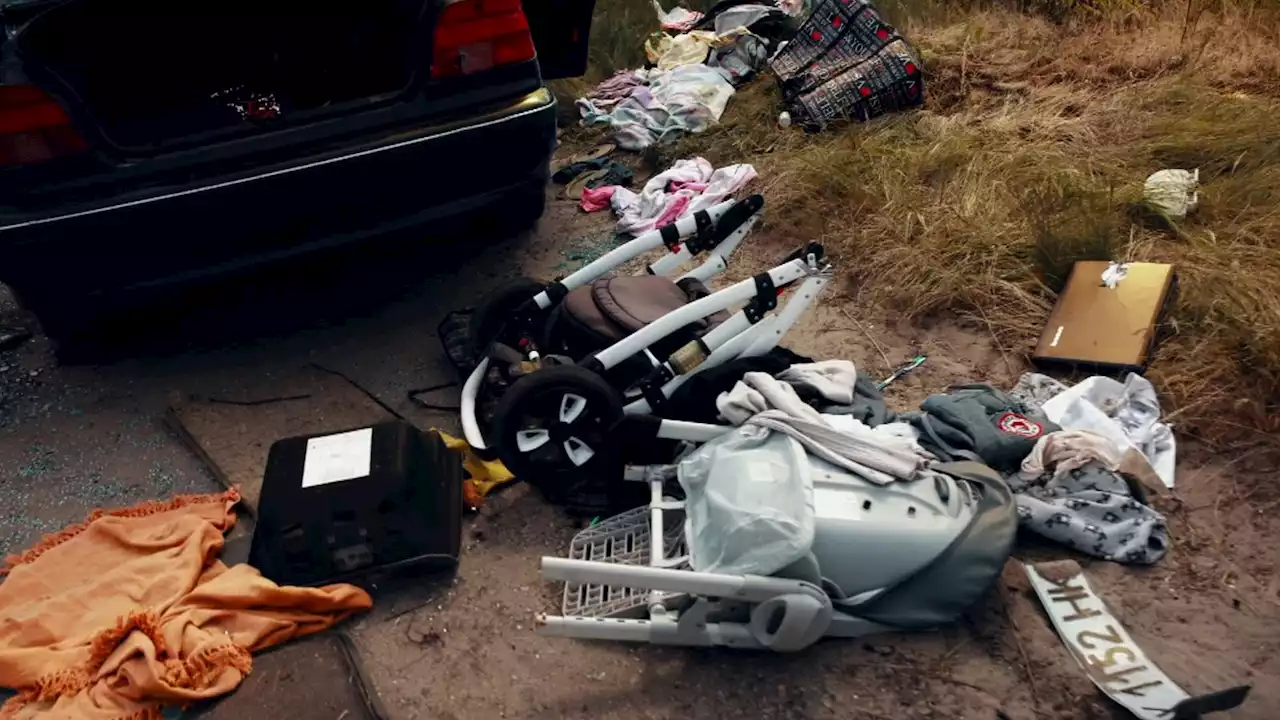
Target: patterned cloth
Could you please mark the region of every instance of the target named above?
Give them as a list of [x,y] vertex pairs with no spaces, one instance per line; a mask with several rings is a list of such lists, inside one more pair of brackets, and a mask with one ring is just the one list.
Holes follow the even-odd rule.
[[1014,398],[1027,405],[1042,409],[1044,404],[1053,397],[1067,390],[1068,386],[1054,378],[1040,373],[1028,372],[1021,375],[1018,381],[1008,394]]
[[785,103],[795,121],[811,129],[820,129],[833,120],[848,119],[864,121],[886,113],[918,106],[923,103],[923,75],[919,59],[893,27],[883,20],[871,4],[862,0],[820,0],[794,37],[770,63],[778,78]]
[[1062,429],[1034,408],[1027,406],[995,388],[981,383],[951,387],[946,393],[932,395],[921,404],[919,412],[906,414],[901,417],[919,429],[921,444],[938,458],[951,462],[969,460],[985,463],[1003,476],[1015,473],[1042,436]]
[[1105,437],[1086,431],[1067,430],[1042,436],[1024,462],[1020,472],[1007,479],[1017,498],[1019,521],[1023,528],[1093,556],[1122,563],[1150,565],[1159,561],[1168,550],[1167,526],[1163,516],[1143,502],[1140,485],[1130,484],[1117,472],[1125,462],[1124,453]]
[[587,96],[597,108],[611,107],[630,95],[635,88],[644,85],[647,79],[643,71],[629,70],[620,70],[608,79],[602,82]]

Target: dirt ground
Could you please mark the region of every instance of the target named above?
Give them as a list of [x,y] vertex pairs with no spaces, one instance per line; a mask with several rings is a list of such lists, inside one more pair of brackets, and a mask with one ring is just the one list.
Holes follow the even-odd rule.
[[[959,622],[936,632],[827,642],[794,656],[582,642],[538,636],[532,629],[533,614],[558,610],[560,588],[539,579],[538,557],[563,553],[578,525],[519,485],[494,498],[464,525],[464,556],[455,579],[380,594],[373,611],[348,625],[372,684],[392,718],[480,719],[501,718],[931,718],[1028,720],[1126,717],[1102,698],[1063,648],[1016,573],[1009,572],[987,599]],[[610,242],[609,214],[583,216],[567,201],[555,200],[537,232],[483,248],[407,258],[390,251],[324,272],[277,273],[264,282],[219,293],[175,318],[137,318],[145,340],[132,340],[127,358],[96,366],[58,367],[42,337],[0,356],[0,482],[6,499],[0,517],[0,552],[14,552],[98,507],[218,488],[213,478],[162,424],[170,392],[211,394],[316,362],[341,371],[421,426],[457,427],[455,418],[414,408],[405,391],[453,378],[434,334],[442,315],[518,274],[545,277],[573,269]],[[1183,439],[1176,492],[1155,501],[1169,516],[1173,550],[1156,568],[1135,568],[1078,557],[1093,584],[1149,655],[1192,693],[1252,682],[1253,696],[1229,718],[1264,720],[1280,716],[1280,580],[1276,573],[1280,486],[1275,481],[1276,457],[1262,451],[1225,455]],[[845,357],[875,376],[918,353],[929,355],[927,364],[888,390],[890,405],[904,410],[953,383],[980,380],[1007,387],[1022,369],[1020,348],[997,348],[985,332],[941,320],[931,327],[899,327],[888,313],[859,306],[850,289],[837,285],[787,342],[794,349],[820,358]],[[732,271],[747,276],[806,238],[786,238],[784,229],[765,227]],[[1018,556],[1037,560],[1070,556],[1069,551],[1029,540],[1019,545]],[[18,316],[6,296],[0,300],[0,321]]]

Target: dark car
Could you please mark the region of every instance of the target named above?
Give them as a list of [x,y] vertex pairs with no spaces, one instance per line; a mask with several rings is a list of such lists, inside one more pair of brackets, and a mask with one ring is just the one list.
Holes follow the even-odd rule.
[[100,311],[159,296],[178,286],[383,236],[392,231],[481,214],[499,216],[511,227],[532,225],[542,212],[549,161],[555,145],[556,108],[543,80],[583,74],[593,0],[368,0],[327,3],[274,0],[0,0],[5,35],[0,51],[0,277],[53,337],[78,334]]

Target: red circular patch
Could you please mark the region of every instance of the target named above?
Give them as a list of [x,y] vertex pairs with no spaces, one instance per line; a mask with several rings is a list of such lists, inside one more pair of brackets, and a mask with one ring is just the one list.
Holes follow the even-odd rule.
[[917,69],[914,63],[908,63],[905,65],[905,69],[908,74],[914,74]]
[[833,27],[839,27],[842,23],[842,18],[839,16],[834,16],[831,23]]
[[816,41],[821,39],[822,36],[820,32],[815,30],[811,35],[811,39]]
[[888,39],[889,33],[886,29],[882,28],[877,30],[876,34],[879,39],[883,40]]
[[1001,431],[1014,435],[1027,438],[1038,438],[1043,432],[1042,425],[1023,416],[1015,413],[1006,413],[999,418],[998,426]]
[[870,88],[866,87],[862,87],[859,91],[861,96],[865,97],[870,96],[871,92]]

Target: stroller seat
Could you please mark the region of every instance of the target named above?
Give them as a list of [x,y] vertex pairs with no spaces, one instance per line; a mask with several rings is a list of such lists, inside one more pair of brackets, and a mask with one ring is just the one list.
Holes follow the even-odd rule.
[[[1017,529],[1016,502],[1003,480],[986,466],[967,462],[936,465],[934,477],[882,486],[861,480],[818,458],[810,457],[812,473],[803,473],[807,488],[793,503],[780,496],[770,507],[759,505],[756,519],[724,508],[732,504],[754,505],[749,487],[739,487],[736,495],[715,487],[711,505],[661,499],[661,481],[656,479],[648,533],[644,538],[650,558],[608,560],[543,558],[543,577],[574,584],[575,594],[608,596],[611,588],[631,588],[626,600],[644,602],[643,587],[651,590],[647,605],[635,608],[642,618],[593,615],[539,616],[543,633],[571,637],[701,646],[720,645],[787,652],[803,649],[823,637],[854,637],[883,632],[922,630],[951,622],[979,600],[996,581],[1010,555]],[[677,508],[686,514],[682,547],[689,548],[689,565],[697,567],[697,547],[733,568],[678,569],[666,549],[664,510]],[[814,519],[807,532],[791,521],[797,508]],[[765,575],[752,572],[758,560],[775,569],[785,556],[786,563]],[[730,475],[742,475],[736,466],[719,468]]]
[[[602,278],[571,291],[548,319],[543,345],[554,353],[580,359],[614,344],[667,314],[688,304],[711,294],[705,284],[695,278],[686,278],[677,282],[660,275],[644,275]],[[660,357],[714,328],[729,317],[729,312],[722,311],[708,317],[700,319],[654,344],[651,349]]]

